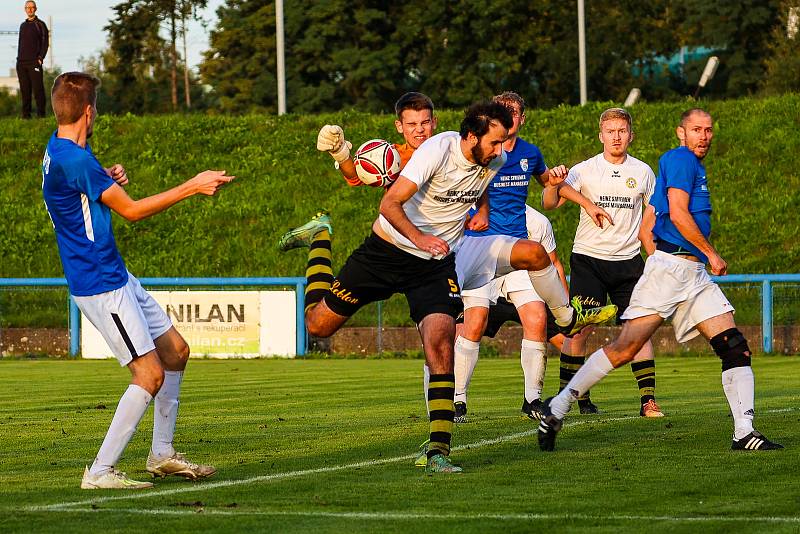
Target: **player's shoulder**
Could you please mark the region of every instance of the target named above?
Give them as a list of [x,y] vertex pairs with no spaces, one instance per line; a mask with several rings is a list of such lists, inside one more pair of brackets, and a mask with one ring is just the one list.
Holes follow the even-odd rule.
[[577,174],[594,171],[598,171],[602,164],[602,159],[603,155],[601,153],[580,162],[574,165],[570,168],[570,172],[579,173]]
[[648,173],[652,174],[653,171],[649,165],[643,161],[635,157],[628,153],[625,163],[628,167],[634,170],[644,173]]
[[668,151],[663,154],[660,159],[660,162],[672,165],[691,165],[693,166],[697,164],[697,158],[686,146],[679,146]]
[[536,145],[524,139],[518,137],[513,152],[520,152],[521,157],[525,157],[540,156],[541,152],[540,148]]

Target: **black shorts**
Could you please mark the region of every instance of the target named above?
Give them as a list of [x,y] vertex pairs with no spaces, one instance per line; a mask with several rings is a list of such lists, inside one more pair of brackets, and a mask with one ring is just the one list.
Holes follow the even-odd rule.
[[419,324],[425,316],[434,313],[444,313],[456,318],[463,310],[455,267],[455,255],[451,254],[440,260],[428,260],[403,251],[382,239],[373,232],[350,256],[334,281],[329,293],[325,294],[324,301],[332,311],[343,316],[351,316],[363,306],[369,303],[387,299],[395,293],[403,293],[407,299],[412,320]]
[[[484,332],[484,336],[494,338],[497,333],[506,321],[512,321],[521,324],[518,312],[514,304],[502,297],[499,297],[497,303],[490,306],[487,326]],[[559,334],[560,330],[555,323],[555,319],[549,308],[546,308],[547,316],[546,339],[549,340]]]
[[644,261],[640,255],[628,260],[615,261],[599,259],[576,253],[572,253],[570,259],[571,276],[570,281],[570,297],[578,296],[585,307],[594,307],[606,305],[608,299],[618,307],[617,324],[621,323],[620,317],[628,306],[632,292],[644,269]]

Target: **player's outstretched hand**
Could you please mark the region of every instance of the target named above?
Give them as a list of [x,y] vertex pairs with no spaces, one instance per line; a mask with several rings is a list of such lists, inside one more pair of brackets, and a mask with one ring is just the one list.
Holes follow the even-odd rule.
[[722,276],[727,274],[727,262],[721,258],[722,257],[715,253],[708,256],[709,264],[712,274],[718,276]]
[[421,250],[430,253],[435,258],[439,258],[443,257],[449,253],[449,246],[447,242],[437,237],[430,234],[422,234],[422,236],[415,241],[415,245]]
[[106,173],[119,185],[124,187],[130,182],[127,176],[126,171],[121,164],[116,164],[106,170]]
[[214,195],[221,186],[233,180],[236,176],[227,176],[225,171],[206,170],[197,175],[188,181],[194,188],[195,194]]
[[334,159],[340,163],[344,161],[350,157],[350,152],[353,144],[346,140],[344,134],[343,129],[337,125],[325,125],[320,130],[318,134],[317,145],[317,150],[329,152]]
[[554,186],[564,182],[568,175],[569,169],[564,165],[558,165],[548,170],[549,179],[547,185]]
[[612,217],[603,209],[598,206],[592,204],[587,208],[585,208],[586,212],[591,217],[594,222],[599,228],[603,228],[603,219],[607,220],[609,224],[613,226],[614,223]]

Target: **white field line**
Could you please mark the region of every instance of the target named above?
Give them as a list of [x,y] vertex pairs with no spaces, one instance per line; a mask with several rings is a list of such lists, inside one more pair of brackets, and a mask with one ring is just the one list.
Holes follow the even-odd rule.
[[657,521],[687,523],[718,522],[747,523],[769,523],[800,524],[800,517],[790,516],[655,516],[633,515],[600,515],[567,513],[561,514],[533,514],[517,513],[503,514],[481,513],[443,513],[393,512],[335,512],[313,511],[238,511],[197,507],[193,509],[176,510],[156,509],[84,508],[50,509],[47,512],[66,513],[121,513],[150,516],[182,516],[265,517],[310,517],[367,520],[439,520],[458,521],[471,520],[518,521],[581,520],[611,522],[616,521]]
[[[138,499],[172,495],[235,486],[254,484],[300,477],[304,476],[370,467],[416,459],[417,453],[399,456],[365,461],[341,465],[263,475],[242,479],[205,482],[157,491],[141,490],[142,491],[126,490],[121,493],[77,501],[58,503],[50,505],[29,507],[28,511],[38,511],[57,510],[112,501]],[[537,434],[538,424],[530,430],[453,447],[452,451],[470,450],[517,440]],[[588,424],[607,423],[633,419],[638,419],[638,417],[627,416],[614,418],[585,420],[565,423],[564,427],[574,427]]]
[[[327,467],[285,472],[239,479],[198,483],[159,491],[139,490],[141,491],[125,490],[121,493],[77,501],[70,501],[48,505],[26,507],[25,510],[34,512],[41,511],[67,511],[71,508],[114,501],[139,499],[180,494],[234,486],[247,485],[282,480],[310,475],[377,466],[416,459],[417,453],[405,455]],[[476,442],[453,447],[452,451],[471,450],[513,441],[536,434],[538,425],[528,430],[491,439],[480,440]],[[575,427],[591,424],[610,423],[640,418],[632,416],[598,419],[587,419],[565,423],[563,427]],[[785,408],[781,409],[767,410],[761,413],[781,413],[795,410],[795,408]],[[610,518],[623,516],[607,516]],[[639,516],[624,516],[632,518]],[[553,517],[566,517],[562,515]]]

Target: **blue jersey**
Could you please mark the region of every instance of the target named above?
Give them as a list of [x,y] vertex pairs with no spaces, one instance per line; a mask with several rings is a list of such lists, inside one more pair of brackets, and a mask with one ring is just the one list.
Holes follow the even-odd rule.
[[526,224],[526,203],[531,177],[543,174],[547,168],[541,152],[537,146],[518,138],[512,151],[507,153],[507,161],[494,178],[488,187],[489,207],[489,228],[481,232],[467,230],[466,235],[478,236],[499,235],[505,235],[526,239],[528,234]]
[[675,188],[685,191],[689,196],[689,211],[702,234],[708,239],[711,231],[711,215],[712,209],[706,175],[706,171],[700,159],[686,147],[682,146],[666,152],[659,160],[659,170],[654,193],[651,198],[650,204],[654,206],[656,214],[656,221],[653,232],[656,240],[662,240],[679,246],[689,251],[703,262],[707,262],[707,257],[694,245],[684,238],[672,222],[669,215],[668,188]]
[[126,266],[118,251],[112,230],[110,209],[99,200],[102,193],[114,183],[94,156],[88,144],[85,149],[70,140],[58,138],[54,132],[47,146],[42,165],[43,178],[42,187],[45,204],[53,224],[62,264],[71,294],[77,296],[89,296],[120,288],[127,283],[128,277]]

